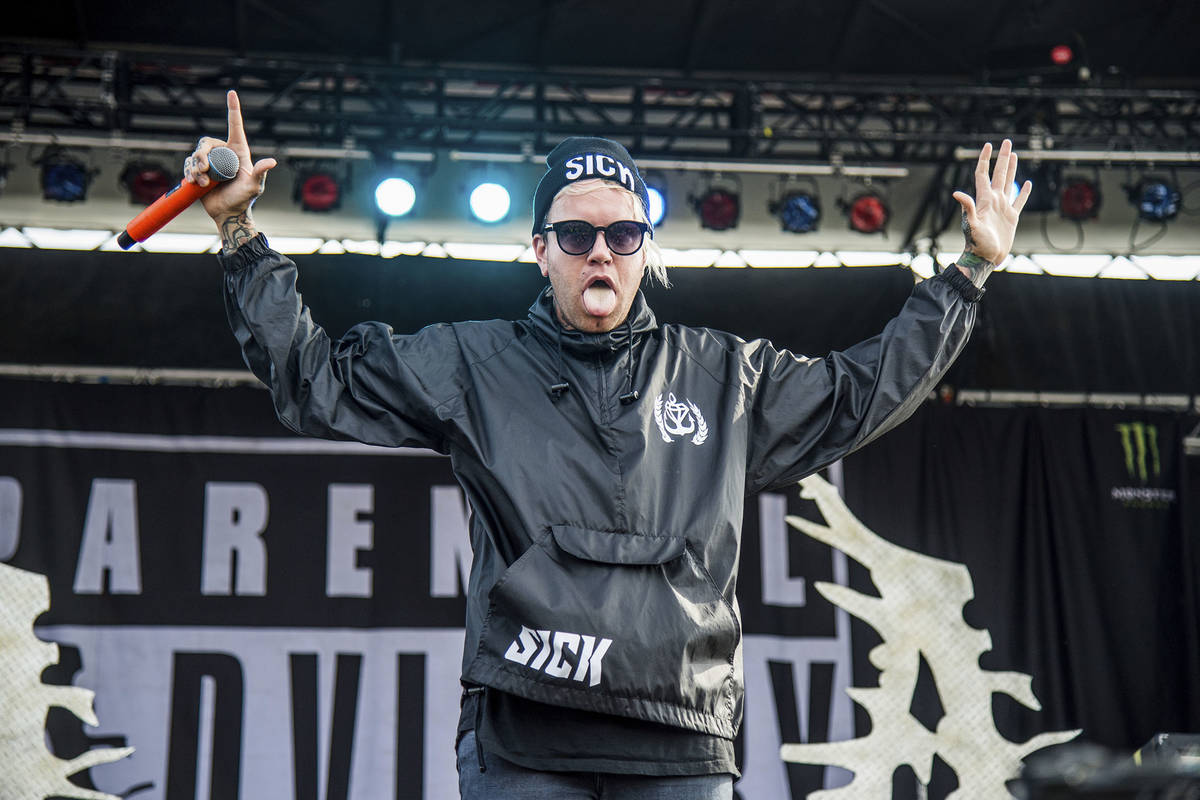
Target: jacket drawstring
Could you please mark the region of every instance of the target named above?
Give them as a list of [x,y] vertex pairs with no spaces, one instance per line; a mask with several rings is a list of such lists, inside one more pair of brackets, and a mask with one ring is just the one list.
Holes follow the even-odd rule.
[[627,357],[626,362],[627,384],[627,392],[621,395],[619,399],[622,405],[628,405],[635,402],[639,399],[639,392],[633,388],[634,380],[634,370],[633,363],[634,359],[633,348],[633,336],[632,325],[627,316],[626,322],[627,332]]
[[[622,405],[628,405],[637,401],[641,395],[633,388],[634,382],[634,367],[633,334],[631,321],[627,317],[625,324],[627,331],[626,358],[626,392],[618,397]],[[564,374],[563,341],[563,333],[561,327],[557,327],[556,334],[556,374],[557,382],[547,388],[555,402],[570,389],[570,385],[567,381]]]
[[550,386],[548,390],[555,402],[571,388],[564,375],[564,365],[562,340],[563,336],[561,327],[556,326],[557,330],[556,340],[557,344],[556,373],[558,382]]
[[480,727],[487,695],[485,686],[477,686],[466,689],[468,695],[477,695],[475,715],[474,731],[475,735],[475,747],[480,773],[486,773],[486,766],[484,761],[483,752],[480,736]]

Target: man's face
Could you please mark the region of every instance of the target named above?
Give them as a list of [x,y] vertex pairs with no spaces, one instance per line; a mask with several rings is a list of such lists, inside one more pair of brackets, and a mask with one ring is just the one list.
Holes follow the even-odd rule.
[[[645,270],[646,250],[644,246],[631,256],[614,254],[608,247],[606,234],[597,232],[592,249],[583,255],[569,255],[562,250],[557,241],[558,233],[548,232],[533,237],[534,252],[542,273],[550,279],[560,322],[566,327],[592,333],[611,331],[624,322],[637,292]],[[641,219],[636,196],[616,188],[604,188],[581,195],[558,195],[547,213],[546,224],[568,220],[583,220],[597,227],[606,226],[616,221]]]

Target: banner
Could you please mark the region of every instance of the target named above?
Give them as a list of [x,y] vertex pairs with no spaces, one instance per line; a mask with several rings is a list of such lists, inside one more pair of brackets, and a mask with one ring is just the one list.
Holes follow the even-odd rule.
[[[64,647],[43,680],[93,690],[99,726],[84,726],[79,710],[48,709],[49,744],[60,759],[132,745],[134,756],[79,772],[76,781],[114,795],[147,798],[455,798],[457,791],[452,747],[458,715],[464,584],[469,568],[468,511],[445,458],[433,454],[293,437],[275,421],[265,390],[4,382],[0,413],[0,561],[48,581],[50,611],[0,619],[0,641],[29,640],[30,630]],[[1082,730],[1082,738],[1130,751],[1158,732],[1200,730],[1200,625],[1195,502],[1181,442],[1195,422],[1187,415],[1141,410],[975,409],[927,404],[911,420],[829,472],[851,514],[880,539],[955,569],[955,596],[924,598],[955,633],[955,658],[940,658],[894,625],[883,625],[843,594],[837,607],[827,599],[833,585],[870,597],[897,589],[870,572],[879,565],[832,548],[797,519],[819,526],[835,523],[799,490],[747,498],[738,592],[745,632],[746,715],[736,748],[743,775],[734,789],[743,800],[800,798],[817,789],[847,786],[849,773],[797,745],[852,740],[878,728],[849,694],[881,685],[880,665],[869,655],[885,640],[905,671],[905,693],[886,727],[935,738],[944,718],[963,719],[944,667],[985,641],[976,658],[982,674],[1029,675],[1029,695],[1008,677],[978,720],[1014,744],[1047,732]],[[938,798],[962,783],[946,760],[934,756],[928,776],[896,761],[892,796],[916,797],[918,776]],[[0,646],[0,685],[11,691],[29,681]],[[785,751],[818,763],[781,759]]]
[[[264,391],[13,383],[18,390],[0,433],[0,560],[49,579],[51,608],[37,620],[37,635],[65,648],[57,680],[96,691],[97,731],[65,715],[53,715],[49,731],[56,754],[66,758],[96,744],[134,746],[135,756],[90,770],[92,785],[107,793],[148,798],[449,798],[458,795],[453,749],[458,712],[465,583],[469,570],[468,510],[446,459],[433,453],[295,438],[267,419],[259,432],[251,422],[270,401]],[[849,779],[840,769],[786,764],[779,757],[781,744],[853,736],[853,709],[846,691],[852,673],[849,617],[811,591],[812,580],[848,581],[846,556],[790,530],[784,517],[806,510],[797,493],[764,495],[748,500],[739,597],[745,624],[746,720],[738,746],[743,772],[738,790],[743,798],[796,797]]]

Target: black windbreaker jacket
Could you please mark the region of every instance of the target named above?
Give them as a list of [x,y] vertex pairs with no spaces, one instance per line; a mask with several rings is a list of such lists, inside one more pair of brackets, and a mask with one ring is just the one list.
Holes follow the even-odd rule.
[[814,360],[718,331],[658,324],[640,292],[625,324],[604,335],[566,331],[558,324],[549,290],[540,294],[525,320],[437,324],[410,335],[396,335],[384,323],[362,323],[334,342],[312,320],[296,291],[296,266],[258,238],[224,258],[227,314],[250,369],[270,387],[280,421],[300,434],[386,445],[430,448],[448,456],[470,503],[474,557],[468,593],[463,679],[534,700],[661,723],[732,739],[740,725],[743,696],[740,618],[735,593],[744,499],[748,494],[792,483],[867,443],[907,417],[929,392],[965,344],[975,317],[969,281],[955,268],[920,284],[882,334],[842,352]]

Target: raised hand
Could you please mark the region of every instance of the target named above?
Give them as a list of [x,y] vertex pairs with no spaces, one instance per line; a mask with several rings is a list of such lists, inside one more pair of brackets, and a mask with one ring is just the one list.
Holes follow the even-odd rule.
[[1032,190],[1032,183],[1026,180],[1014,200],[1009,200],[1009,188],[1016,177],[1018,158],[1012,151],[1012,142],[1006,138],[1001,145],[994,171],[988,176],[992,147],[990,143],[985,144],[981,150],[975,171],[975,198],[957,190],[952,196],[962,205],[962,223],[965,240],[964,254],[956,263],[966,276],[977,286],[981,287],[992,270],[1009,255],[1020,215]]
[[208,153],[216,146],[227,146],[237,154],[240,164],[238,174],[232,179],[216,187],[202,198],[204,209],[217,224],[221,232],[224,252],[229,253],[256,235],[250,213],[250,206],[264,190],[267,173],[278,164],[274,158],[265,158],[253,163],[244,129],[239,99],[235,91],[231,90],[227,94],[228,122],[227,140],[223,141],[212,137],[204,137],[199,141],[195,150],[184,163],[184,180],[206,187],[211,179],[208,174]]

